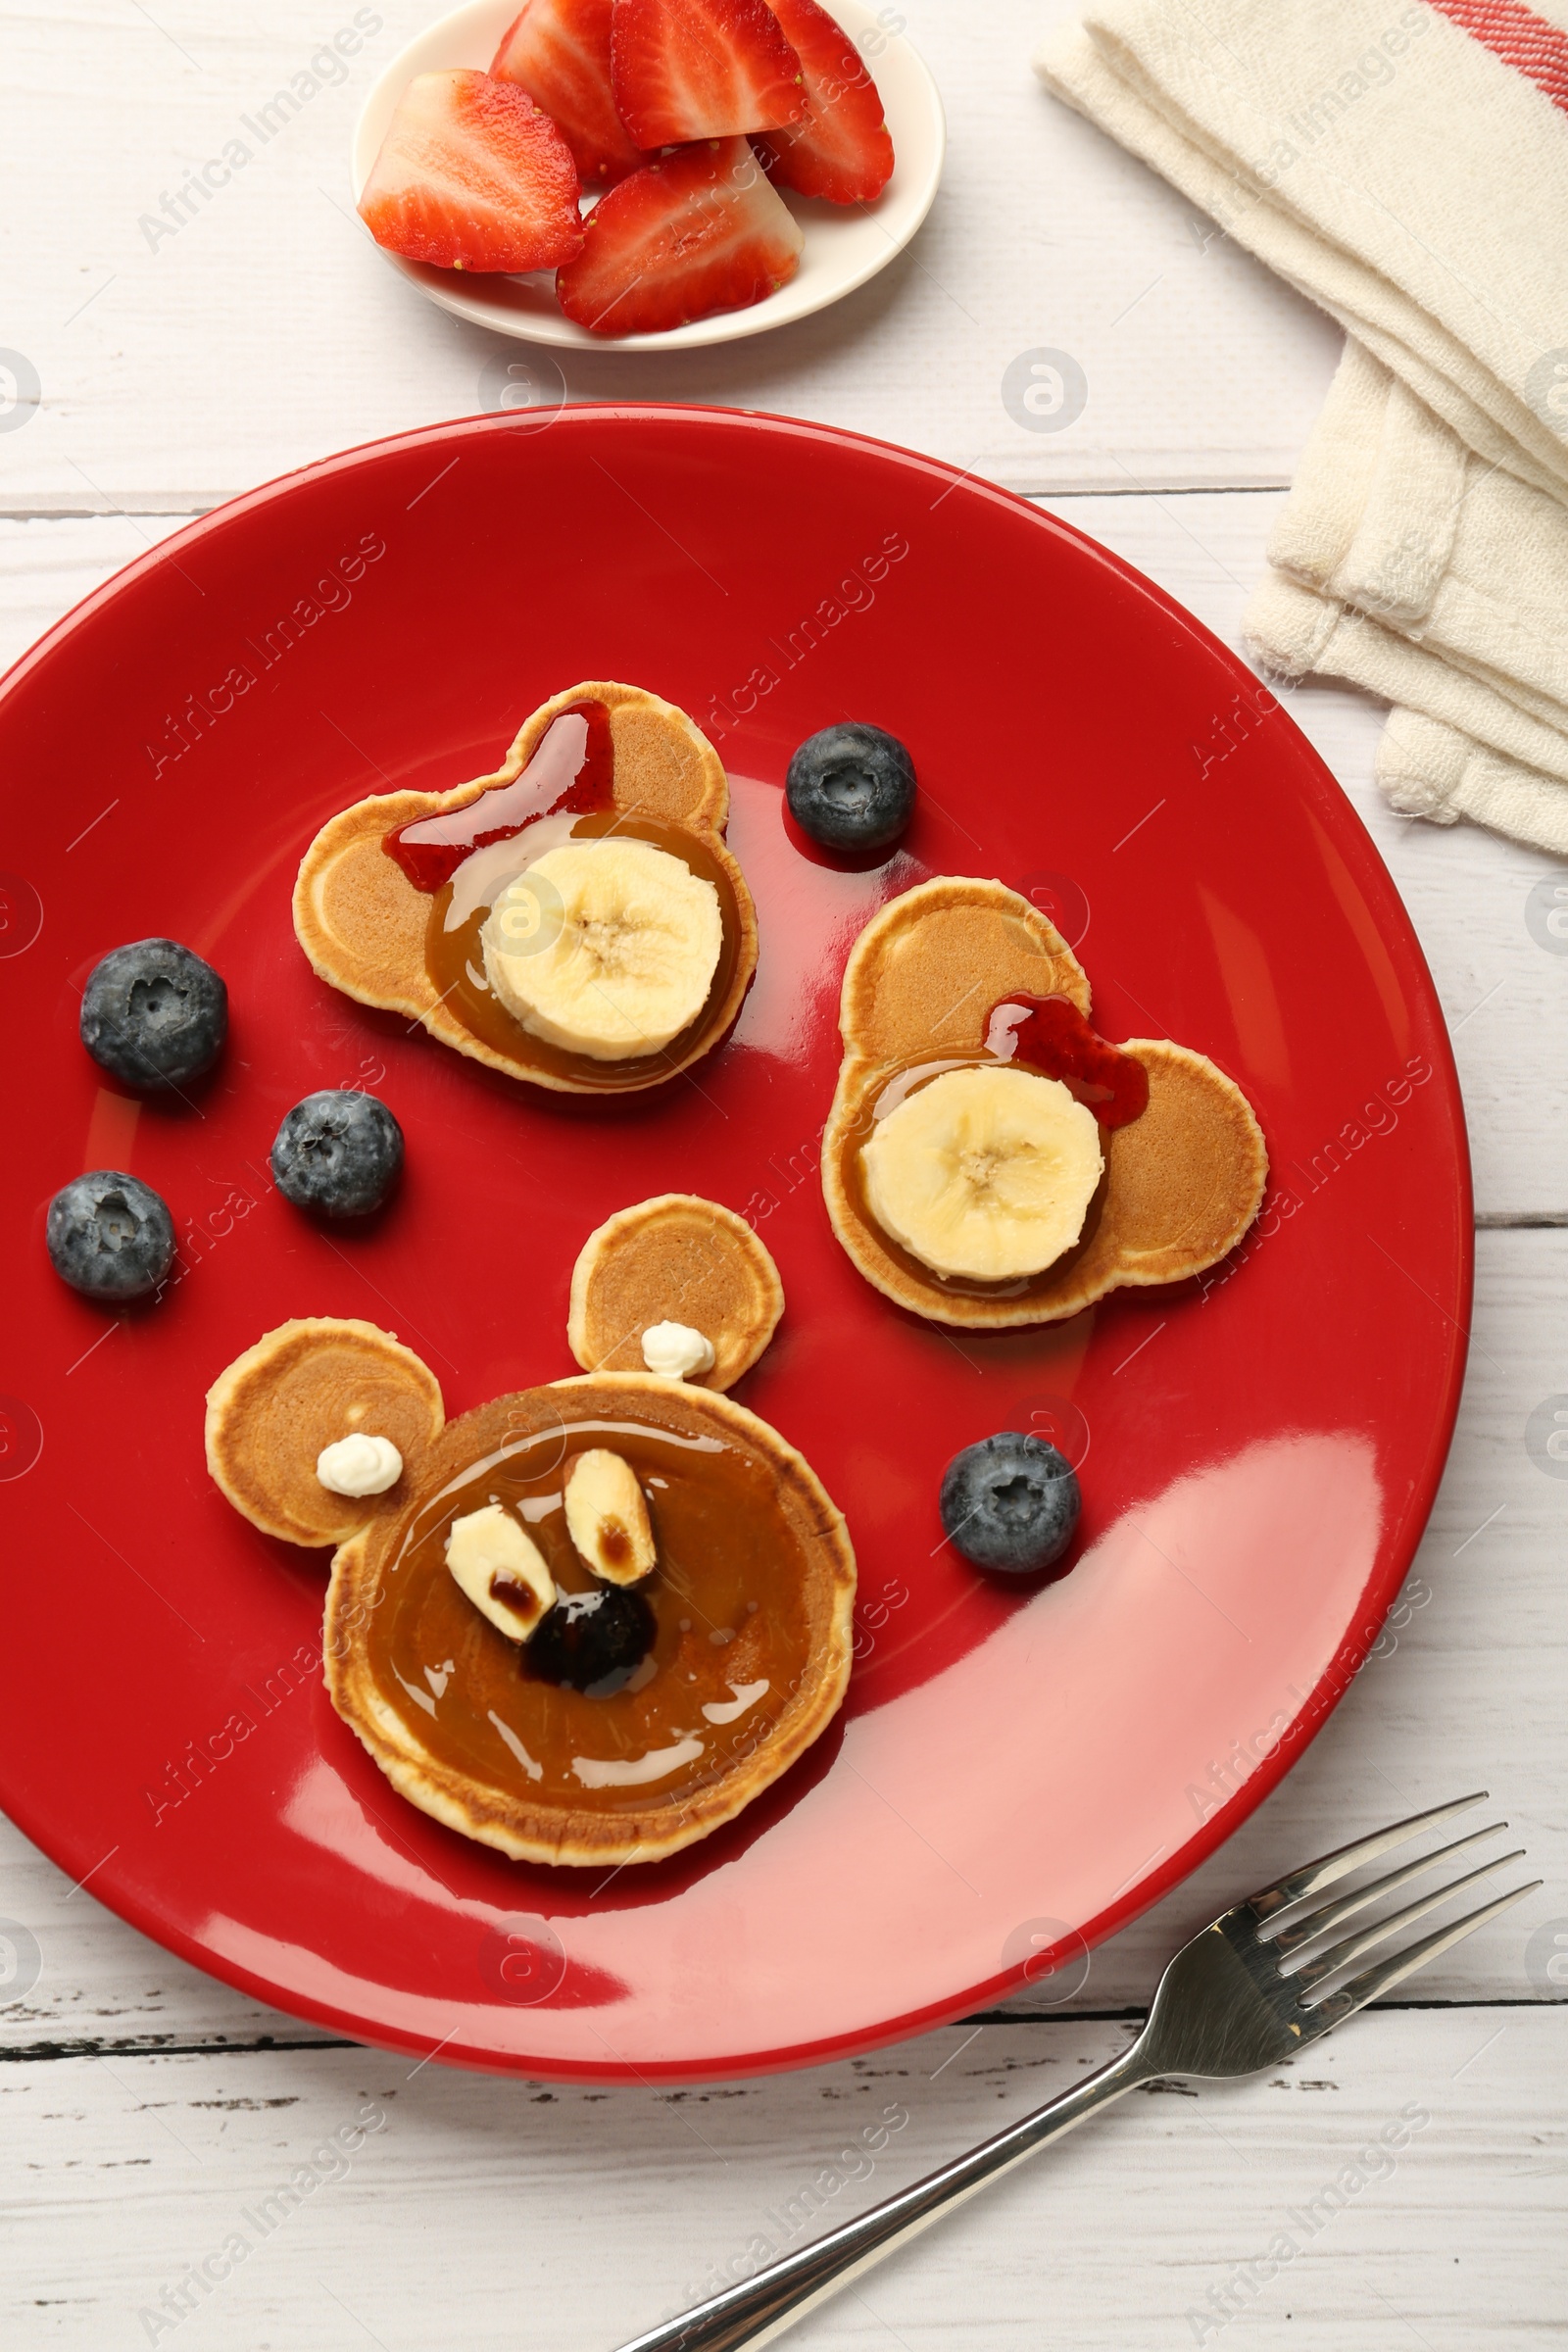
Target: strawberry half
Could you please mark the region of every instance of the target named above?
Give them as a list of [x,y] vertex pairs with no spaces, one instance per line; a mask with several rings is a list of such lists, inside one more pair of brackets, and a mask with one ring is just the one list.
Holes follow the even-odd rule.
[[578,173],[565,138],[522,89],[476,71],[460,70],[416,75],[403,93],[357,208],[378,243],[409,258],[443,268],[480,271],[526,271],[566,263],[582,250]]
[[614,182],[639,167],[644,159],[627,134],[614,105],[611,83],[612,0],[528,0],[501,42],[490,70],[494,77],[519,85],[563,131],[584,183]]
[[804,122],[808,110],[799,60],[765,0],[612,0],[612,75],[615,105],[633,141],[647,149]]
[[636,172],[610,190],[587,218],[583,253],[557,273],[557,295],[567,318],[604,337],[663,331],[715,313],[746,308],[765,298],[794,274],[804,240],[802,230],[769,183],[745,138],[736,137],[683,148]]
[[756,141],[770,178],[778,185],[842,204],[870,201],[880,193],[894,170],[894,151],[876,85],[848,35],[815,0],[770,0],[772,11],[801,61],[809,110],[804,122],[775,129]]

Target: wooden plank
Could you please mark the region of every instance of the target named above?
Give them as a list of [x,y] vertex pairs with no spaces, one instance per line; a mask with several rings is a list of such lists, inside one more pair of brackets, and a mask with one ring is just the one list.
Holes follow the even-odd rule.
[[[209,496],[234,490],[343,446],[484,405],[493,362],[526,352],[438,313],[381,263],[351,211],[346,161],[351,128],[369,83],[433,12],[428,0],[380,0],[368,11],[284,0],[251,14],[165,0],[151,13],[107,0],[79,0],[68,42],[52,0],[23,0],[8,13],[9,162],[29,202],[7,235],[7,340],[37,371],[42,407],[0,442],[0,501],[171,491]],[[1339,331],[1205,222],[1165,183],[1043,92],[1028,62],[1052,13],[1036,0],[996,0],[984,11],[902,0],[896,10],[940,82],[952,133],[946,183],[914,247],[852,298],[791,328],[691,354],[570,354],[564,379],[572,399],[650,398],[779,410],[915,444],[1023,489],[1286,481],[1334,369]],[[1063,350],[1084,373],[1086,405],[1071,422],[1022,407],[1033,353]],[[380,18],[358,54],[333,66],[322,39]],[[213,189],[180,198],[192,172],[212,165]],[[261,109],[286,93],[270,133]]]
[[[944,2032],[871,2061],[685,2095],[503,2083],[353,2050],[66,2061],[0,2068],[15,2220],[0,2258],[0,2329],[18,2350],[171,2340],[182,2296],[181,2345],[336,2352],[359,2342],[604,2352],[766,2254],[811,2237],[1057,2092],[1123,2045],[1125,2027],[1057,2020]],[[800,2329],[802,2352],[845,2343],[933,2345],[956,2331],[972,2352],[1061,2342],[1083,2352],[1220,2340],[1227,2297],[1248,2343],[1458,2347],[1503,2340],[1526,2351],[1559,2342],[1565,2165],[1549,2086],[1568,2054],[1568,2013],[1551,2011],[1379,2014],[1250,2083],[1146,2091],[987,2193]]]

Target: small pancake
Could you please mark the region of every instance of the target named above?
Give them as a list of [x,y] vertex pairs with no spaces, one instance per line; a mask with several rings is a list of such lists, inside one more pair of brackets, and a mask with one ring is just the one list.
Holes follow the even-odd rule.
[[[500,1398],[451,1423],[423,1460],[419,1487],[397,1517],[377,1517],[335,1554],[324,1627],[325,1680],[334,1704],[399,1792],[437,1820],[518,1860],[583,1866],[654,1861],[707,1837],[780,1776],[822,1732],[841,1704],[851,1669],[856,1566],[846,1524],[802,1456],[770,1427],[725,1397],[644,1373],[595,1375]],[[615,1809],[592,1804],[550,1781],[513,1736],[486,1776],[457,1768],[419,1736],[425,1715],[392,1705],[370,1662],[374,1642],[394,1640],[393,1612],[380,1607],[389,1589],[422,1625],[430,1605],[400,1547],[421,1507],[448,1510],[466,1470],[495,1478],[504,1447],[530,1434],[606,1421],[623,1428],[630,1422],[686,1444],[713,1440],[765,1478],[807,1566],[799,1596],[804,1636],[802,1662],[774,1722],[757,1739],[710,1733],[716,1759],[683,1793],[650,1787]],[[476,1670],[467,1642],[493,1645],[505,1640],[474,1611],[454,1644],[458,1690]],[[735,1686],[725,1680],[730,1649],[714,1647],[699,1627],[695,1662],[716,1702]],[[731,1705],[705,1711],[705,1688],[689,1690],[682,1672],[680,1704],[694,1724],[726,1724],[738,1711]],[[446,1707],[453,1666],[447,1660],[434,1683]],[[396,1587],[386,1583],[389,1564],[406,1559]],[[418,1700],[434,1721],[435,1700]]]
[[651,1326],[669,1320],[696,1329],[714,1346],[715,1360],[709,1372],[693,1375],[689,1385],[725,1392],[758,1360],[771,1338],[785,1304],[782,1285],[773,1258],[749,1225],[733,1210],[696,1196],[667,1193],[617,1212],[589,1236],[573,1267],[567,1335],[571,1351],[585,1371],[646,1372],[641,1336]]
[[1067,997],[1087,1018],[1090,1008],[1090,985],[1072,950],[1051,922],[1024,899],[998,883],[939,876],[889,902],[861,932],[850,956],[842,985],[840,1026],[846,1054],[839,1086],[852,1069],[882,1069],[946,1055],[981,1052],[990,1008],[1007,993]]
[[402,791],[364,799],[328,821],[310,846],[300,866],[292,904],[297,938],[318,976],[358,1002],[419,1020],[441,1043],[514,1077],[561,1091],[595,1092],[593,1085],[501,1052],[478,1037],[444,1004],[426,969],[425,939],[433,900],[416,889],[382,846],[387,834],[416,820],[464,807],[493,787],[515,779],[556,715],[577,702],[596,700],[608,710],[614,757],[614,804],[621,812],[662,820],[691,832],[723,869],[733,888],[739,931],[733,974],[723,1001],[682,1059],[668,1061],[643,1083],[657,1085],[696,1060],[722,1037],[739,1009],[756,967],[757,917],[741,869],[721,839],[729,808],[727,776],[711,745],[680,709],[635,687],[601,681],[579,684],[553,697],[524,723],[500,769],[443,793]]
[[1065,996],[1088,1017],[1091,992],[1077,959],[1055,929],[1019,896],[994,880],[944,878],[918,886],[887,905],[863,930],[849,959],[840,1002],[844,1057],[821,1151],[824,1197],[835,1233],[859,1271],[883,1295],[927,1319],[970,1329],[998,1329],[1063,1320],[1118,1287],[1171,1283],[1204,1270],[1232,1250],[1257,1213],[1267,1179],[1267,1154],[1255,1116],[1239,1087],[1203,1055],[1168,1041],[1130,1040],[1118,1049],[1142,1061],[1150,1077],[1149,1104],[1137,1119],[1102,1134],[1107,1171],[1084,1240],[1020,1296],[979,1295],[946,1287],[893,1245],[860,1204],[855,1169],[871,1104],[896,1070],[946,1056],[979,1056],[992,1008],[1007,996]]
[[[307,1317],[286,1323],[265,1336],[224,1370],[208,1393],[205,1434],[208,1470],[230,1501],[263,1532],[308,1547],[339,1544],[378,1518],[402,1513],[419,1477],[421,1464],[445,1423],[440,1386],[418,1357],[394,1338],[363,1320]],[[403,1457],[404,1473],[386,1494],[359,1498],[331,1494],[316,1478],[317,1457],[327,1445],[354,1433],[389,1438]]]

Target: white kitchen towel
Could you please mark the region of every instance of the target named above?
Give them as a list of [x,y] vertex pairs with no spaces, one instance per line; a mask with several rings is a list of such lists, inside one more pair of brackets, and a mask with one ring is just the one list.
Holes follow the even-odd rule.
[[1380,757],[1379,774],[1395,803],[1448,821],[1463,813],[1557,849],[1568,831],[1551,796],[1568,793],[1568,684],[1562,598],[1568,561],[1568,0],[1414,0],[1395,13],[1370,0],[1101,0],[1086,20],[1054,32],[1035,63],[1047,85],[1144,158],[1349,330],[1352,341],[1270,551],[1280,568],[1247,615],[1253,650],[1288,675],[1318,669],[1354,679],[1404,704]]
[[1568,734],[1524,710],[1516,699],[1501,694],[1414,640],[1396,634],[1350,608],[1319,597],[1277,572],[1258,589],[1244,618],[1244,635],[1249,648],[1267,670],[1292,679],[1316,674],[1346,679],[1407,709],[1467,733],[1498,756],[1535,769],[1568,787]]
[[1379,754],[1379,778],[1395,806],[1449,823],[1462,814],[1559,852],[1568,848],[1568,507],[1481,460],[1352,339],[1269,545],[1276,573],[1255,596],[1243,624],[1249,651],[1267,668],[1283,675],[1337,674],[1388,697],[1397,705]]
[[1518,840],[1568,858],[1568,793],[1553,777],[1497,755],[1459,730],[1420,713],[1396,708],[1389,716],[1379,747],[1376,766],[1377,780],[1394,808],[1441,823],[1453,823],[1462,815]]
[[1271,564],[1317,594],[1352,607],[1475,676],[1545,723],[1568,729],[1568,503],[1523,484],[1512,472],[1483,461],[1352,338],[1301,461],[1295,487],[1269,542]]

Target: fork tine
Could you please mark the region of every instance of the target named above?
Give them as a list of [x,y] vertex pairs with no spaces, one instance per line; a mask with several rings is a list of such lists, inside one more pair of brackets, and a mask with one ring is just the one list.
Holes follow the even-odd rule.
[[1264,1919],[1317,1891],[1427,1829],[1486,1799],[1489,1792],[1482,1790],[1431,1809],[1334,1851],[1289,1874],[1275,1886],[1258,1891],[1248,1899],[1255,1915]]
[[1302,1989],[1316,1986],[1399,1931],[1431,1913],[1489,1875],[1523,1856],[1524,1848],[1494,1857],[1464,1876],[1411,1903],[1383,1920],[1375,1922],[1312,1958],[1287,1978],[1293,1986]]
[[1329,2024],[1338,2024],[1383,1992],[1392,1988],[1528,1894],[1537,1890],[1544,1882],[1538,1880],[1498,1896],[1455,1924],[1437,1931],[1399,1954],[1365,1971],[1321,2001],[1305,2004],[1314,2017],[1327,2015]]
[[1452,1857],[1496,1835],[1509,1825],[1501,1821],[1466,1836],[1399,1867],[1363,1887],[1340,1897],[1263,1939],[1277,1956],[1289,1955],[1322,1936],[1366,1906],[1385,1897]]

